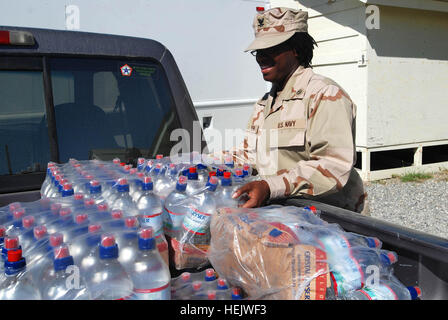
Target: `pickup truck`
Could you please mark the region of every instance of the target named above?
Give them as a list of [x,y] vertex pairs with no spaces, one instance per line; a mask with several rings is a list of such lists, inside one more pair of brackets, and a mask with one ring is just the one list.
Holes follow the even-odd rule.
[[[198,120],[192,101],[172,54],[160,43],[154,40],[121,36],[80,32],[0,26],[0,207],[16,201],[34,201],[40,198],[39,189],[45,177],[47,161],[63,163],[70,158],[111,160],[116,157],[127,163],[136,164],[137,157],[154,158],[156,154],[168,154],[177,141],[172,141],[170,135],[173,130],[180,128],[185,129],[190,135],[194,135],[193,123]],[[407,286],[420,286],[423,300],[448,299],[448,240],[329,205],[304,199],[292,198],[276,202],[285,205],[313,205],[322,211],[321,217],[329,222],[338,224],[347,231],[380,238],[384,248],[396,252],[399,258],[393,273]],[[203,151],[206,145],[202,139],[199,151]]]

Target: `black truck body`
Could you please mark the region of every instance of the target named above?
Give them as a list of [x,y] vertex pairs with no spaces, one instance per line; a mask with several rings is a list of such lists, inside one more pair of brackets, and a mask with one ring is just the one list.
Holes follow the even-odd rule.
[[[159,74],[159,80],[167,85],[163,89],[163,95],[168,97],[159,107],[168,109],[161,118],[165,124],[164,128],[156,128],[151,141],[146,145],[131,145],[121,144],[96,147],[77,159],[97,158],[107,160],[117,157],[129,163],[135,162],[137,156],[150,157],[160,153],[168,154],[173,143],[169,141],[169,131],[179,127],[185,129],[193,136],[193,122],[198,120],[192,101],[180,72],[170,51],[161,44],[153,40],[102,34],[13,27],[0,27],[0,36],[2,31],[23,31],[31,33],[34,38],[34,45],[0,45],[0,86],[7,81],[8,74],[12,72],[31,72],[34,80],[42,81],[43,99],[42,109],[37,115],[43,119],[31,121],[40,128],[31,127],[28,131],[20,129],[22,122],[14,118],[14,106],[7,105],[10,110],[5,113],[1,109],[6,107],[0,103],[0,162],[5,163],[0,169],[0,207],[16,201],[23,202],[34,201],[40,198],[39,190],[45,176],[45,166],[48,161],[64,162],[63,149],[70,151],[70,146],[62,145],[65,127],[58,126],[58,108],[66,107],[68,103],[55,104],[56,87],[62,86],[54,78],[64,78],[63,86],[70,86],[74,100],[70,103],[76,106],[83,104],[92,105],[96,97],[96,92],[92,93],[87,85],[80,90],[72,87],[90,84],[92,72],[83,69],[83,61],[108,61],[99,73],[107,73],[107,77],[118,79],[116,70],[109,71],[111,61],[119,66],[129,64],[135,68],[141,68],[142,76],[147,71],[153,76]],[[338,224],[347,231],[378,237],[383,243],[383,248],[397,252],[399,258],[393,273],[407,286],[417,285],[422,288],[422,300],[448,299],[448,240],[423,233],[318,202],[301,199],[289,199],[280,203],[284,205],[314,205],[323,212],[321,217],[329,222]],[[49,142],[44,149],[32,150],[38,154],[22,166],[14,169],[14,150],[25,155],[33,153],[26,148],[32,148],[42,137]],[[119,107],[121,99],[126,99],[123,91],[116,96],[115,106],[104,109],[109,121],[114,121],[124,112]],[[66,64],[76,66],[73,72],[75,80],[67,80]],[[12,88],[24,95],[30,94],[24,82],[22,93],[19,88]],[[152,112],[153,104],[139,106]],[[116,137],[122,135],[126,141],[126,132],[114,132]],[[84,142],[88,139],[69,132]],[[202,140],[200,153],[206,147]],[[108,89],[107,83],[102,83],[103,89]],[[24,161],[19,156],[17,162]],[[77,71],[81,78],[76,79]],[[22,147],[13,146],[22,143]],[[90,101],[85,101],[86,94]]]

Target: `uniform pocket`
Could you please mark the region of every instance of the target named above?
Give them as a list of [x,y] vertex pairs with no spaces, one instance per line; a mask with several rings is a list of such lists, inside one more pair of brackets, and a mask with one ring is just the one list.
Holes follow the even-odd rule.
[[303,147],[305,144],[305,128],[285,128],[273,130],[270,137],[270,148],[275,148],[298,147]]

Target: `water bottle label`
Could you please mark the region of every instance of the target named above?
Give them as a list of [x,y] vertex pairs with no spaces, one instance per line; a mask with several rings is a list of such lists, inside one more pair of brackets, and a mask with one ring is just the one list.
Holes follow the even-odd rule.
[[152,227],[154,231],[155,234],[159,234],[163,231],[163,227],[162,212],[156,213],[147,214],[143,212],[143,213],[140,214],[141,227]]
[[140,289],[134,288],[133,293],[131,297],[132,300],[170,300],[171,298],[171,294],[170,285],[168,282],[167,284],[163,286],[158,288],[146,289]]
[[327,236],[320,239],[327,253],[329,265],[330,264],[335,276],[335,281],[337,281],[338,293],[344,294],[346,292],[353,290],[357,290],[361,288],[364,281],[364,274],[362,269],[355,258],[351,254],[350,245],[346,238],[340,235],[330,235],[332,236]]
[[169,213],[165,216],[167,219],[167,221],[165,221],[165,228],[171,231],[175,231],[179,230],[182,225],[182,223],[184,219],[185,213],[177,213],[169,210],[165,207],[166,212]]
[[193,207],[190,207],[189,214],[185,218],[183,222],[183,227],[188,231],[198,235],[206,235],[208,231],[209,227],[209,221],[212,214],[202,212]]
[[389,286],[385,285],[377,285],[373,287],[366,287],[359,291],[367,296],[370,300],[398,300],[398,298],[396,294]]

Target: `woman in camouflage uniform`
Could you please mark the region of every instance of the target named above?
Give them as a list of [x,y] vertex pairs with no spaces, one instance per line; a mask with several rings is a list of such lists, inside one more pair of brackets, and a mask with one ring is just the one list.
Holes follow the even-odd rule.
[[245,193],[250,197],[243,207],[259,207],[268,200],[289,197],[307,198],[358,212],[363,210],[365,197],[362,181],[354,167],[356,161],[355,132],[356,106],[345,91],[331,79],[315,74],[310,67],[315,41],[307,32],[308,12],[282,8],[275,8],[256,15],[253,25],[255,33],[255,39],[245,51],[251,51],[260,67],[263,79],[272,83],[272,89],[255,104],[252,116],[247,126],[245,138],[241,148],[233,152],[235,161],[242,163],[251,163],[261,176],[262,180],[249,183],[240,188],[233,196],[237,197]]

